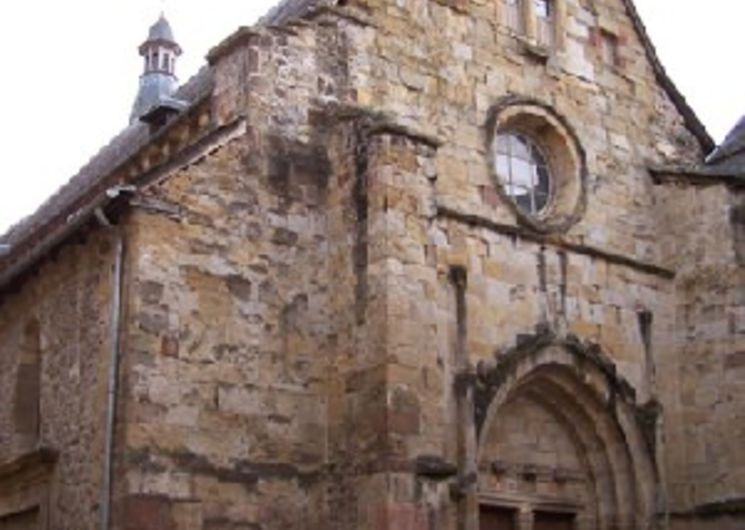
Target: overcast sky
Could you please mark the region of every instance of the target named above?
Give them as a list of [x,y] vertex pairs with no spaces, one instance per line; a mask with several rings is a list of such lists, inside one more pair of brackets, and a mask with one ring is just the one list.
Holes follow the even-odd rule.
[[[0,3],[0,58],[3,67],[0,94],[3,111],[0,121],[0,152],[2,159],[0,174],[0,232],[25,215],[30,214],[126,125],[143,64],[136,50],[163,7],[185,52],[177,67],[182,82],[196,72],[208,50],[241,25],[250,25],[278,0],[64,0],[11,0]],[[745,111],[745,70],[739,62],[741,23],[745,18],[745,0],[709,0],[704,3],[691,0],[635,0],[668,72],[718,142]]]

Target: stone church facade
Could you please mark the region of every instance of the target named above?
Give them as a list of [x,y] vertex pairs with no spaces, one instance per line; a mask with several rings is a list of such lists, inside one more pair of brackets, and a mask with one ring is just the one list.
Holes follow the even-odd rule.
[[0,529],[102,530],[490,530],[743,529],[745,520],[745,121],[718,148],[665,73],[631,0],[287,0],[250,28],[241,28],[213,49],[203,70],[177,90],[173,75],[180,49],[162,18],[141,48],[146,67],[131,124],[32,216],[10,229],[0,244]]

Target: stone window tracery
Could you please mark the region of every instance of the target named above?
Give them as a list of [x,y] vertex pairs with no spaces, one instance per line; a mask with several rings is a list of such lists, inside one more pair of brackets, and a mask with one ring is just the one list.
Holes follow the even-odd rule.
[[497,190],[516,215],[518,222],[540,232],[564,231],[579,220],[584,212],[586,200],[586,166],[584,153],[574,132],[563,119],[548,106],[533,100],[512,96],[506,99],[492,111],[489,142],[490,163]]
[[498,135],[496,146],[496,161],[498,174],[504,178],[506,192],[522,209],[531,214],[537,214],[545,208],[549,201],[551,184],[551,172],[548,162],[541,149],[530,137],[519,133],[509,132]]

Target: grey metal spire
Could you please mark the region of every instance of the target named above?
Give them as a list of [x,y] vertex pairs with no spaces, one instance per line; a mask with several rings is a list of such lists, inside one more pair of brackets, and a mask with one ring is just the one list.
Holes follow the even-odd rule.
[[171,99],[178,87],[178,80],[175,74],[176,59],[182,54],[181,48],[175,40],[171,26],[162,13],[157,22],[150,27],[147,40],[139,48],[139,53],[144,59],[144,72],[140,78],[140,84],[139,91],[130,116],[130,123],[133,123],[161,107],[171,108],[179,111],[179,102]]

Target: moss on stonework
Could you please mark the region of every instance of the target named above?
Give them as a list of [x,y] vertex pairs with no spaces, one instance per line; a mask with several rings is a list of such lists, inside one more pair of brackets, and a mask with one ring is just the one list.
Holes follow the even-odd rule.
[[613,361],[605,355],[599,345],[591,342],[583,341],[571,334],[561,338],[546,326],[539,326],[534,334],[517,336],[516,345],[504,352],[495,354],[496,364],[479,363],[474,384],[475,413],[477,432],[481,433],[491,404],[498,391],[507,380],[515,374],[520,364],[527,359],[538,354],[546,348],[553,346],[563,348],[578,360],[577,370],[581,370],[581,363],[589,362],[603,374],[612,392],[608,402],[613,403],[617,396],[636,408],[636,392],[630,383],[619,374]]

